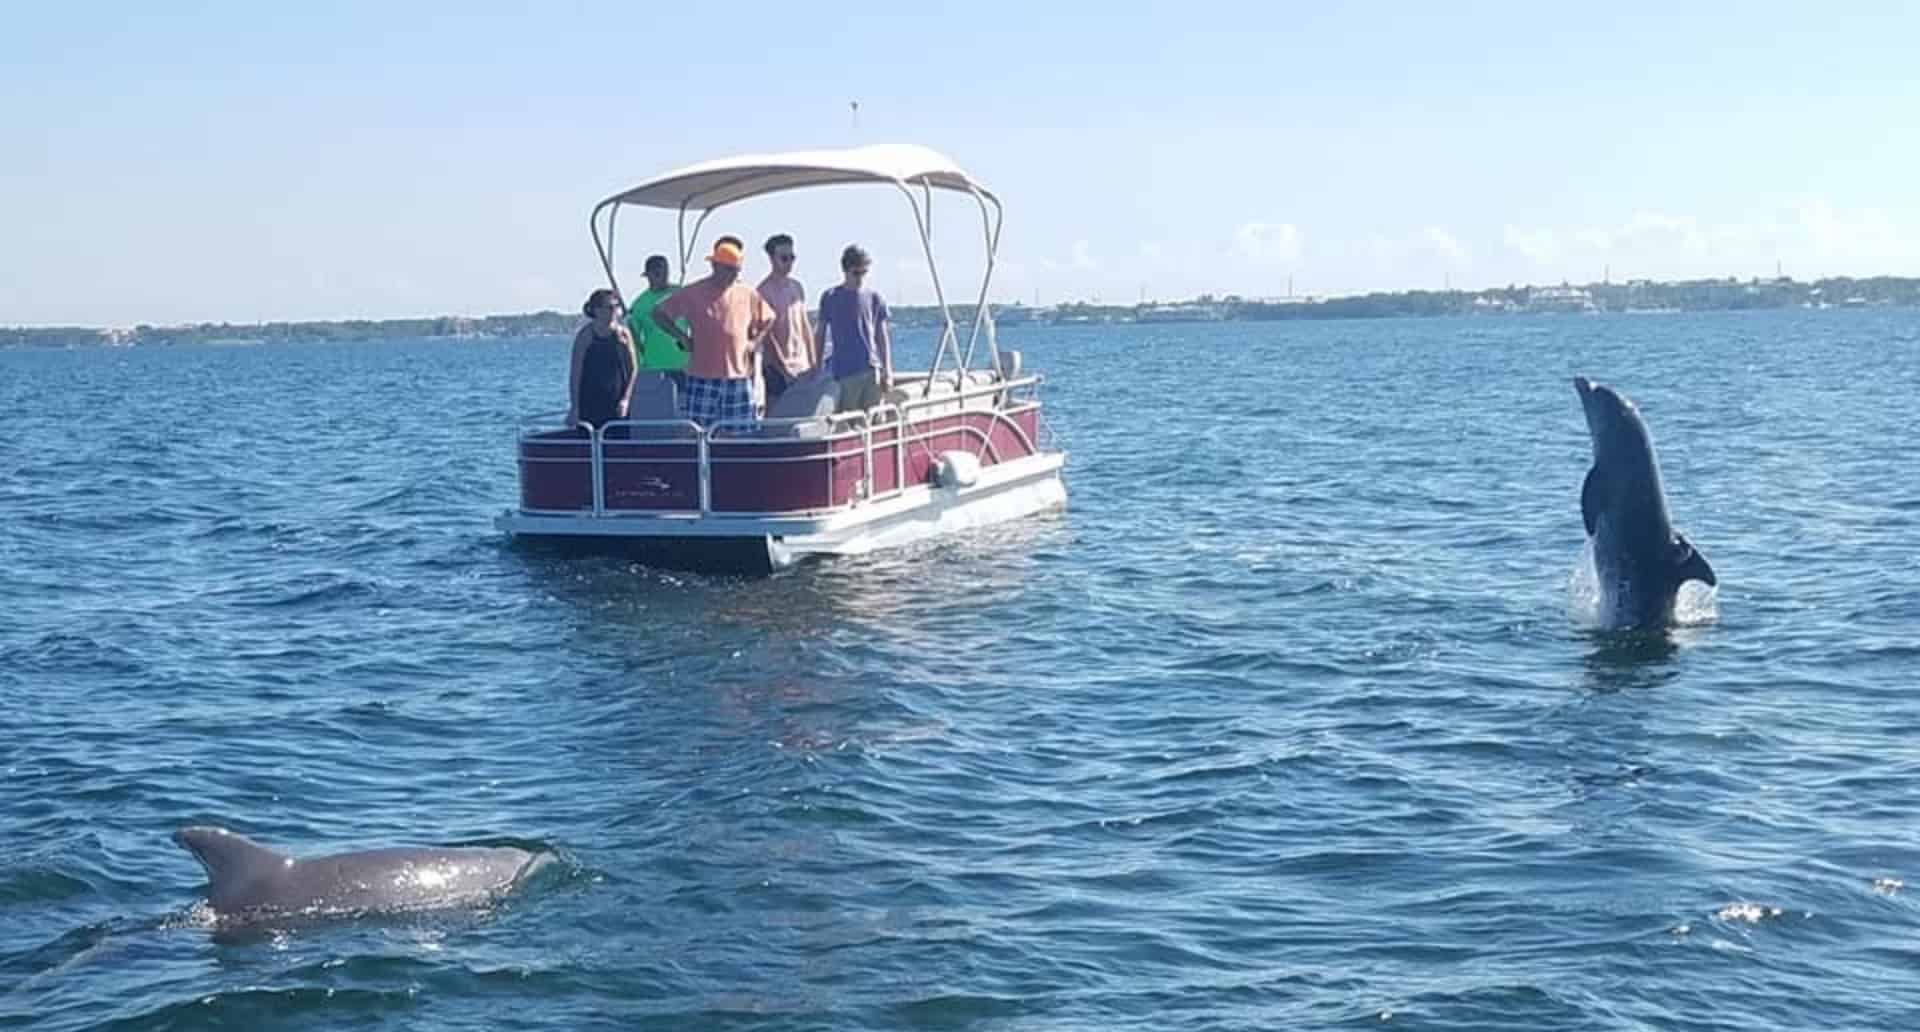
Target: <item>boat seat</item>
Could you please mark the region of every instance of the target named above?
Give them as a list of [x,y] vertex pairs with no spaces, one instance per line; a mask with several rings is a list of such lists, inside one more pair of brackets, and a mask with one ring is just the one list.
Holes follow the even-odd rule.
[[[683,419],[675,382],[660,371],[641,371],[636,377],[630,398],[627,419],[639,421],[666,421]],[[690,425],[649,427],[635,426],[614,427],[627,439],[668,439],[691,438],[697,434]]]
[[752,430],[727,428],[721,431],[722,437],[783,438],[817,438],[826,436],[830,429],[829,417],[833,415],[839,399],[839,384],[823,367],[807,373],[792,383],[772,405],[766,417]]
[[664,420],[681,418],[677,388],[672,380],[660,372],[641,371],[635,378],[628,409],[628,418],[638,420]]
[[770,420],[816,418],[833,414],[839,398],[839,384],[824,368],[816,368],[794,381],[769,409],[766,418]]
[[[930,391],[925,376],[895,386],[884,394],[885,400],[897,406],[913,402],[924,403],[915,413],[936,414],[955,410],[961,404],[955,396],[962,390],[956,376],[951,372],[940,374],[933,378]],[[965,383],[968,388],[985,386],[1000,382],[1000,378],[994,371],[974,370],[965,374]],[[991,407],[991,396],[977,396],[964,403],[969,407]],[[940,400],[944,398],[954,399],[951,406],[925,407],[924,402]]]

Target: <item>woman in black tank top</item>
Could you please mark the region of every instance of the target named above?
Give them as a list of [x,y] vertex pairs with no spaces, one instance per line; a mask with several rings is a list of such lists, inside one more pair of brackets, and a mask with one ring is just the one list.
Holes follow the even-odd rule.
[[617,321],[620,305],[613,291],[602,287],[591,294],[582,309],[592,321],[576,334],[572,351],[568,424],[585,423],[598,427],[611,420],[625,418],[635,374],[635,352],[629,330]]

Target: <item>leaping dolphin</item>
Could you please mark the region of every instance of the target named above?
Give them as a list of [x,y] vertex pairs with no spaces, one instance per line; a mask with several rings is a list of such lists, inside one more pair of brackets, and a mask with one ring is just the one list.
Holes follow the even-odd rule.
[[1715,571],[1685,537],[1673,529],[1651,436],[1635,405],[1613,389],[1579,376],[1573,381],[1581,400],[1593,447],[1593,464],[1585,479],[1581,496],[1582,517],[1593,546],[1592,551],[1600,589],[1600,620],[1607,628],[1661,628],[1671,623],[1679,585],[1690,579],[1717,586]]
[[218,916],[232,917],[269,913],[316,915],[404,910],[482,904],[507,893],[553,856],[512,847],[412,847],[388,848],[301,859],[270,849],[222,827],[198,826],[179,829],[172,838],[199,860],[208,875],[208,901]]

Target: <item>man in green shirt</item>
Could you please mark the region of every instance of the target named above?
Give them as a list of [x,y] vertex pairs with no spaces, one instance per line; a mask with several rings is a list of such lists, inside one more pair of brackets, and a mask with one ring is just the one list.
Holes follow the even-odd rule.
[[[665,256],[655,254],[646,259],[644,269],[649,285],[648,289],[631,300],[628,306],[628,323],[639,352],[637,366],[640,372],[664,372],[674,383],[683,396],[686,390],[685,369],[689,360],[689,353],[679,341],[656,325],[652,317],[655,306],[677,291],[678,287],[669,283],[669,263]],[[683,319],[680,323],[683,330],[687,328]]]

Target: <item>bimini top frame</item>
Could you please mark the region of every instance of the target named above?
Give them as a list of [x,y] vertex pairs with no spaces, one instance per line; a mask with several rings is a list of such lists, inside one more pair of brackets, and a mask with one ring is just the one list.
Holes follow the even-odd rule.
[[[1001,201],[942,154],[918,145],[884,144],[847,149],[806,151],[735,157],[700,163],[663,175],[601,201],[590,214],[590,231],[611,287],[622,296],[613,265],[614,229],[619,208],[630,204],[677,212],[680,271],[683,283],[699,231],[712,212],[725,205],[778,192],[820,186],[868,183],[891,184],[899,189],[911,208],[944,324],[940,345],[930,368],[927,391],[950,348],[963,374],[970,366],[983,330],[993,370],[1001,364],[987,299],[1003,217]],[[937,189],[971,194],[979,206],[986,246],[986,263],[968,344],[963,355],[931,247],[932,190]],[[690,232],[686,222],[689,212],[696,216]]]

